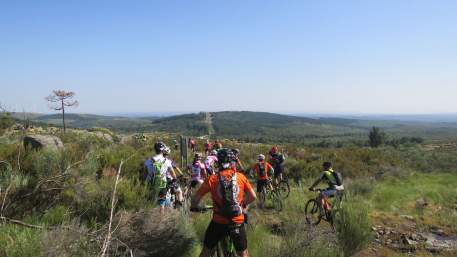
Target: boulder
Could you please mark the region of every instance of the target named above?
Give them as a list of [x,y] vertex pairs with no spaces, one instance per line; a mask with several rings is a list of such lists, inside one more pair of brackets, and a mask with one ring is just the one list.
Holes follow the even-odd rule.
[[101,132],[102,131],[96,131],[92,133],[94,134],[94,135],[101,139],[106,140],[104,141],[114,142],[113,138],[110,134]]
[[63,148],[63,144],[61,140],[58,137],[50,135],[29,135],[25,136],[23,141],[24,145],[25,148],[29,147],[35,150],[42,149],[40,148],[45,148],[57,150]]
[[191,224],[190,218],[175,210],[170,210],[165,214],[161,214],[159,208],[144,210],[137,212],[131,212],[123,211],[115,219],[113,224],[118,224],[118,228],[114,236],[124,243],[123,245],[112,245],[112,252],[122,252],[126,244],[132,252],[126,256],[147,257],[153,257],[157,256],[166,257],[181,256],[182,253],[189,252],[197,241],[197,239]]

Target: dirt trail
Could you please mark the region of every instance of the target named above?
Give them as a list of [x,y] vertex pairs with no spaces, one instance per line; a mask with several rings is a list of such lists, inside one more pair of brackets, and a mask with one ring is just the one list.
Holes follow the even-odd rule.
[[208,128],[208,132],[209,136],[213,135],[215,133],[212,120],[212,116],[210,112],[206,112],[205,115],[205,123],[207,124]]

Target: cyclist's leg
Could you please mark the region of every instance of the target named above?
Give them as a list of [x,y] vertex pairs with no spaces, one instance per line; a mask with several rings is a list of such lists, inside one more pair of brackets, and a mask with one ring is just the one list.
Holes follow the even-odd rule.
[[233,227],[229,229],[229,233],[234,245],[236,251],[238,256],[244,257],[248,257],[247,244],[247,237],[245,228],[244,224],[242,224],[235,227]]
[[221,239],[228,234],[228,230],[227,225],[215,223],[216,222],[211,221],[205,233],[204,244],[203,243],[204,246],[200,255],[200,257],[209,257],[211,254],[214,248]]
[[263,209],[264,205],[265,198],[264,189],[263,189],[265,185],[264,184],[262,180],[257,180],[257,191],[259,195],[258,201],[259,201],[260,208]]
[[165,210],[166,200],[167,188],[162,188],[159,190],[158,199],[158,203],[160,207],[160,210],[161,214],[164,214]]

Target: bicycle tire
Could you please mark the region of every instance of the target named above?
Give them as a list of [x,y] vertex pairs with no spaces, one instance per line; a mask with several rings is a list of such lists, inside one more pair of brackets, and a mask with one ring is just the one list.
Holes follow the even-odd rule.
[[288,197],[290,193],[290,187],[287,179],[285,179],[280,182],[279,183],[277,187],[280,194],[284,199]]
[[[311,199],[306,203],[304,213],[305,211],[305,216],[306,220],[309,225],[318,225],[320,222],[322,218],[320,215],[319,205],[316,199]],[[311,217],[315,217],[315,221],[313,218]]]

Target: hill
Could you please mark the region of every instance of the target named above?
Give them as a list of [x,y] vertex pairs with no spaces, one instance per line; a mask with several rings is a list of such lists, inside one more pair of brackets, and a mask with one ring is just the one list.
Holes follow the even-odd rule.
[[293,142],[302,141],[308,139],[313,139],[337,137],[358,137],[365,132],[365,130],[340,124],[348,124],[348,121],[341,119],[316,119],[292,116],[263,112],[233,111],[220,112],[189,114],[175,116],[154,120],[151,127],[156,130],[187,134],[193,136],[198,136],[211,134],[215,137],[235,138],[250,141],[258,141],[262,142],[273,141]]

